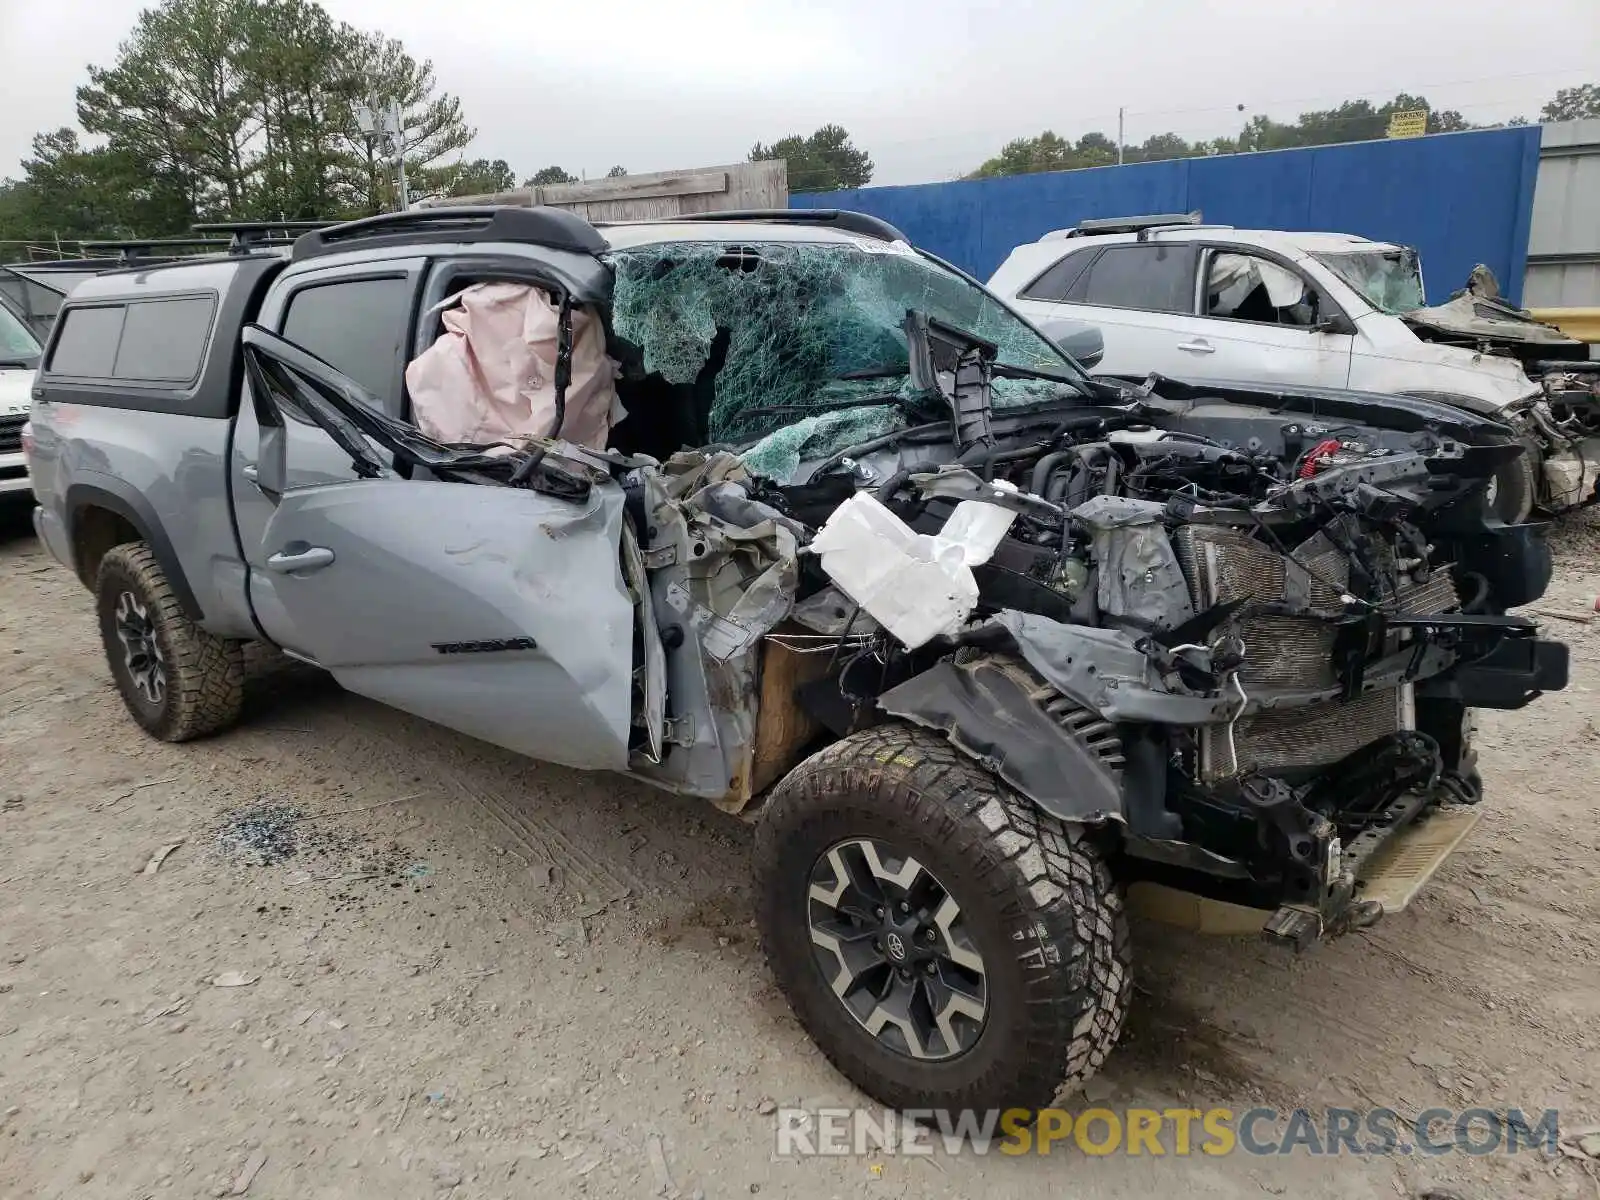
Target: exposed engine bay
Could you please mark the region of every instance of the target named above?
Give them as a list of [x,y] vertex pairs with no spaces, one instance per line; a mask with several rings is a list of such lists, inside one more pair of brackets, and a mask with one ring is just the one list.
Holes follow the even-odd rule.
[[1537,641],[1530,621],[1503,613],[1542,591],[1548,577],[1542,546],[1528,532],[1485,521],[1484,483],[1515,447],[1466,444],[1433,426],[1406,430],[1264,410],[1219,398],[1179,403],[1142,389],[1092,409],[997,417],[984,402],[983,346],[948,329],[919,334],[910,317],[914,368],[919,344],[953,416],[936,441],[913,434],[828,461],[771,500],[813,530],[855,492],[868,491],[911,529],[936,534],[963,500],[982,499],[1015,515],[992,557],[974,570],[979,599],[961,628],[918,649],[904,648],[805,557],[794,619],[838,640],[832,671],[803,695],[836,735],[891,716],[938,729],[1046,809],[1069,820],[1119,825],[1130,855],[1145,858],[1155,876],[1201,872],[1231,880],[1222,892],[1266,905],[1304,905],[1328,918],[1348,909],[1362,857],[1428,806],[1475,803],[1481,792],[1469,743],[1470,706],[1517,707],[1565,681],[1565,648]]

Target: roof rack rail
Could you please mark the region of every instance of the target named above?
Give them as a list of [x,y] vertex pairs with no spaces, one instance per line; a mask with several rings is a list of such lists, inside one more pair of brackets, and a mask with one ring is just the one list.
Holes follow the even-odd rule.
[[610,248],[593,224],[566,210],[547,206],[526,207],[509,205],[444,207],[385,214],[337,224],[302,234],[294,243],[293,261],[334,253],[371,238],[377,246],[437,241],[474,242],[527,242],[562,251],[594,255]]
[[91,240],[80,240],[74,244],[85,249],[131,250],[164,247],[219,244],[221,239],[206,237],[167,237],[165,238],[142,238]]
[[227,234],[229,253],[242,253],[268,242],[278,241],[286,244],[293,239],[289,236],[330,227],[338,222],[312,220],[252,220],[240,221],[199,223],[191,226],[191,230],[198,234]]
[[1173,214],[1157,214],[1144,216],[1082,220],[1076,226],[1059,235],[1068,238],[1112,234],[1137,233],[1140,240],[1144,240],[1150,232],[1168,228],[1196,227],[1204,224],[1203,215],[1199,209],[1187,213]]
[[[96,273],[115,269],[126,264],[119,259],[108,256],[69,259],[33,260],[3,264],[6,271],[29,278],[51,274],[80,274],[87,271]],[[153,256],[143,261],[156,262],[166,262],[169,256]]]
[[689,222],[764,222],[794,224],[828,224],[845,231],[887,242],[910,242],[909,238],[896,227],[880,218],[855,211],[836,209],[758,209],[754,210],[722,210],[688,214],[639,222],[617,221],[608,224],[635,224]]
[[157,238],[79,241],[77,245],[89,258],[92,251],[116,251],[118,265],[129,265],[137,263],[163,263],[183,256],[177,253],[165,253],[170,250],[218,247],[226,247],[228,243],[221,239],[202,237],[176,237],[172,238]]

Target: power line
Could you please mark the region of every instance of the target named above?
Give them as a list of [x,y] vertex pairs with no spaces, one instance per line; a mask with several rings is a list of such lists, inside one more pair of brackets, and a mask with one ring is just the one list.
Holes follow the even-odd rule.
[[[1409,86],[1422,90],[1472,85],[1516,79],[1539,78],[1548,80],[1558,76],[1591,76],[1596,68],[1592,65],[1581,67],[1549,69],[1532,72],[1508,73],[1457,80],[1413,83]],[[1385,88],[1371,88],[1364,91],[1337,95],[1327,92],[1312,96],[1283,98],[1260,102],[1253,107],[1262,108],[1296,104],[1308,104],[1333,100],[1341,102],[1402,94]],[[1203,112],[1236,111],[1236,106],[1213,106],[1206,108],[1155,110],[1128,109],[1128,116],[1184,115]]]
[[[1353,93],[1326,92],[1316,96],[1255,101],[1244,106],[1246,114],[1265,115],[1269,109],[1281,110],[1288,106],[1330,101],[1336,103],[1377,98],[1386,100],[1400,94],[1420,94],[1425,90],[1533,78],[1544,79],[1556,84],[1567,78],[1591,78],[1595,73],[1595,67],[1552,68],[1535,72],[1511,72],[1462,80],[1430,82],[1409,82],[1404,89],[1375,88]],[[947,131],[915,137],[873,141],[872,150],[893,149],[923,145],[946,144],[995,136],[990,128]],[[1163,109],[1127,109],[1125,114],[1129,121],[1138,118],[1226,113],[1239,114],[1239,104]],[[1117,113],[1113,111],[1074,116],[1070,126],[1092,132],[1102,132],[1116,123]],[[1456,111],[1517,104],[1518,99],[1471,101],[1445,106]],[[1279,124],[1294,124],[1294,117],[1290,119]]]

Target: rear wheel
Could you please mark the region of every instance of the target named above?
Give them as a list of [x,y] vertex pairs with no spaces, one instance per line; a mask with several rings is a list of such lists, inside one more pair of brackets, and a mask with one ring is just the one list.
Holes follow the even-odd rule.
[[1121,896],[1100,854],[1079,832],[1039,812],[938,736],[900,726],[883,726],[842,740],[798,766],[777,788],[757,832],[756,861],[762,933],[772,968],[801,1022],[836,1068],[878,1101],[900,1108],[1040,1108],[1060,1090],[1075,1090],[1099,1068],[1120,1034],[1131,987],[1128,934]]
[[184,612],[157,560],[144,542],[121,544],[108,551],[100,563],[96,583],[97,612],[108,665],[130,715],[150,734],[165,741],[181,742],[220,731],[236,723],[243,703],[243,657],[240,643],[216,637],[197,626]]

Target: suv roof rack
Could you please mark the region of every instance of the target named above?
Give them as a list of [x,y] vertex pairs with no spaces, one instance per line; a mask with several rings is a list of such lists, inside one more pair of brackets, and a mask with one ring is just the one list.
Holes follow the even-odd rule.
[[610,248],[593,224],[566,210],[547,206],[527,207],[509,205],[444,207],[384,214],[328,226],[305,233],[294,242],[293,261],[334,253],[370,239],[375,246],[448,241],[462,243],[485,242],[525,242],[574,253],[599,254]]
[[337,222],[310,220],[254,220],[248,221],[199,223],[191,226],[191,231],[200,234],[228,234],[227,244],[229,254],[243,253],[267,243],[279,242],[286,245],[292,240],[289,235],[328,228]]
[[[1069,238],[1113,234],[1137,233],[1141,242],[1153,231],[1170,228],[1190,228],[1204,225],[1203,214],[1199,209],[1187,213],[1173,214],[1157,214],[1142,216],[1082,220],[1069,230],[1058,230],[1046,236],[1049,238]],[[1218,228],[1232,228],[1228,226],[1211,226]]]
[[755,210],[723,210],[636,221],[603,222],[600,226],[688,222],[762,222],[792,224],[828,224],[845,231],[887,242],[910,242],[909,238],[893,225],[877,217],[855,211],[835,209],[759,209]]

